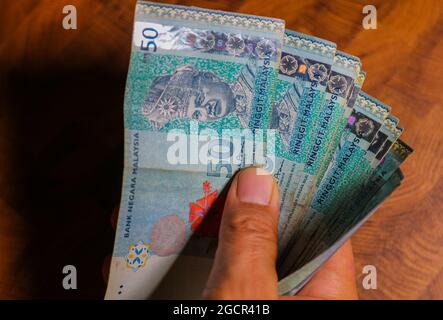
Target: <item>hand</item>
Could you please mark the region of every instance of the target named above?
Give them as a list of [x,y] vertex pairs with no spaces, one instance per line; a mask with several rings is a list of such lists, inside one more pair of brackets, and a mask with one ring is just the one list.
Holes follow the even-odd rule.
[[[278,188],[272,176],[257,168],[249,168],[243,170],[234,178],[226,199],[219,235],[219,243],[213,267],[203,295],[209,299],[278,299],[277,284],[278,280],[275,267],[277,255],[277,235],[279,200]],[[336,252],[302,290],[296,297],[279,297],[286,299],[357,299],[353,257],[350,241],[347,241],[340,250]]]

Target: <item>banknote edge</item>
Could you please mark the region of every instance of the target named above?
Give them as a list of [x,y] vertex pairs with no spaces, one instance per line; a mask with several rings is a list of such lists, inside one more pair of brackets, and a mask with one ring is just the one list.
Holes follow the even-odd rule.
[[141,15],[150,16],[158,18],[172,19],[177,20],[203,22],[239,28],[245,28],[257,31],[277,32],[279,35],[283,36],[285,23],[283,20],[275,18],[256,16],[248,14],[229,12],[196,7],[189,7],[180,5],[162,4],[139,0],[137,2],[135,11],[136,15]]
[[335,66],[340,67],[346,69],[353,69],[357,75],[356,77],[357,79],[360,74],[361,68],[362,67],[360,59],[358,57],[351,55],[339,50],[335,51],[335,55],[333,63]]
[[361,90],[357,98],[356,105],[363,109],[368,111],[379,117],[383,120],[387,117],[391,109],[390,107],[379,100],[362,91]]
[[293,47],[297,49],[305,51],[310,52],[323,56],[331,58],[335,57],[336,48],[336,44],[327,40],[308,35],[302,34],[292,30],[286,29],[285,32],[283,44]]

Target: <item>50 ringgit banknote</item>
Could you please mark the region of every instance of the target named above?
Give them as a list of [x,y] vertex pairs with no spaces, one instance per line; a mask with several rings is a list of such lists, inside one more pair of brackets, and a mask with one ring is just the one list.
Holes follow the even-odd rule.
[[[209,274],[216,248],[223,196],[233,175],[243,166],[261,166],[274,175],[280,188],[282,200],[279,228],[279,289],[282,294],[295,293],[303,286],[327,258],[367,219],[374,210],[400,183],[402,176],[399,166],[412,150],[397,139],[401,130],[390,130],[399,120],[386,121],[390,109],[375,99],[359,93],[365,76],[358,58],[337,51],[335,43],[285,29],[284,20],[189,7],[139,1],[136,6],[131,55],[124,102],[125,156],[121,202],[106,299],[199,298]],[[313,202],[324,196],[326,189],[327,195],[320,210]],[[341,190],[352,191],[353,200],[342,196]],[[338,182],[329,188],[331,176]]]

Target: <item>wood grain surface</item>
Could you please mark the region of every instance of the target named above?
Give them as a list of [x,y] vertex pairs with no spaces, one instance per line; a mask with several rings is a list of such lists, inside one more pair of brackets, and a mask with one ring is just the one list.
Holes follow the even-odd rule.
[[[135,1],[107,0],[23,0],[0,2],[0,290],[0,298],[103,298],[105,287],[101,272],[103,259],[112,252],[113,232],[109,222],[111,209],[119,202],[123,153],[122,106],[129,55]],[[360,57],[367,74],[364,90],[392,106],[394,115],[398,116],[405,131],[402,138],[416,150],[403,166],[405,179],[402,185],[352,239],[356,258],[356,270],[360,297],[364,299],[443,299],[443,140],[443,2],[436,0],[370,1],[378,10],[378,30],[363,30],[362,25],[364,1],[329,0],[209,1],[172,1],[168,2],[282,18],[286,20],[288,28],[334,41],[340,49]],[[78,290],[67,291],[62,288],[62,267],[69,264],[76,265],[78,272]],[[375,265],[378,271],[378,289],[365,291],[361,285],[363,265]],[[78,15],[78,30],[62,29],[62,8],[68,4],[76,5]]]

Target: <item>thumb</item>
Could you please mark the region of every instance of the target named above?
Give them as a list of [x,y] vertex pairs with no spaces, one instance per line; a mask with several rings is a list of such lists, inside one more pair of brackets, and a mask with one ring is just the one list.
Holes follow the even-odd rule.
[[210,299],[277,299],[277,275],[275,266],[277,254],[277,240],[279,197],[278,188],[272,176],[263,169],[253,167],[242,170],[236,175],[228,192],[221,222],[219,237],[219,243],[210,276],[203,296]]

